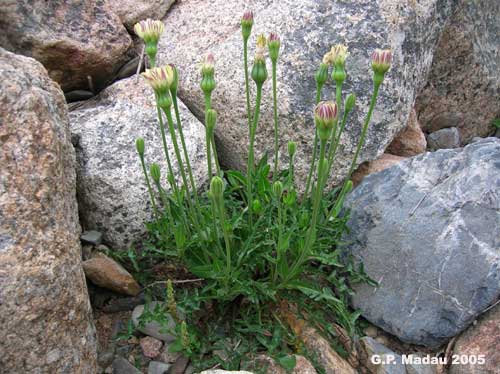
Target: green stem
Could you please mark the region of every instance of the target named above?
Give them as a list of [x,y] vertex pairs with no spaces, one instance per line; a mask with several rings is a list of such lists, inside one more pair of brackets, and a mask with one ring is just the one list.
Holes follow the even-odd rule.
[[273,109],[274,119],[275,151],[274,168],[273,179],[276,180],[278,175],[278,160],[279,146],[278,119],[277,96],[277,60],[273,58],[272,63],[272,75],[273,97]]
[[250,99],[249,84],[248,63],[248,38],[244,38],[243,41],[244,63],[245,83],[246,99],[246,103],[248,122],[249,136],[251,136],[251,118]]
[[[217,176],[220,176],[220,166],[218,160],[217,151],[216,149],[214,133],[209,133],[211,132],[206,131],[207,145],[207,154],[209,165],[209,174],[211,178],[212,174],[211,158],[210,153],[208,149],[211,146],[213,152],[214,164],[215,162]],[[205,114],[211,109],[211,94],[206,92],[205,97]],[[207,123],[205,119],[205,126]]]
[[154,213],[158,218],[158,211],[155,200],[152,190],[144,160],[144,157],[141,155],[139,155],[140,160],[143,171],[145,177],[146,183],[150,197],[152,204]]
[[219,212],[219,216],[222,227],[226,250],[226,286],[229,282],[231,271],[231,248],[229,236],[229,233],[227,229],[225,214],[224,206],[224,202],[223,198],[215,200],[215,202]]
[[251,128],[250,137],[250,141],[248,154],[247,175],[247,194],[248,198],[249,214],[250,226],[252,226],[253,221],[251,207],[253,199],[252,194],[252,189],[254,166],[254,146],[256,130],[259,117],[260,108],[262,92],[262,84],[257,84],[256,100],[255,107],[255,111],[253,121]]
[[[336,152],[336,148],[334,145],[337,138],[337,134],[338,128],[338,116],[334,125],[334,129],[332,133],[330,141],[330,145],[328,159],[328,171],[326,179],[328,179],[330,172],[330,168],[333,161],[334,153]],[[341,113],[342,87],[342,83],[337,81],[336,90],[336,95],[337,113],[339,114]]]
[[273,284],[275,284],[277,277],[278,271],[278,267],[282,257],[281,254],[281,248],[282,234],[283,228],[282,213],[282,209],[281,198],[277,200],[278,208],[278,238],[276,251],[277,253],[277,257],[275,267],[273,274]]
[[218,157],[215,142],[215,137],[214,132],[212,132],[211,137],[211,142],[213,154],[214,161],[215,163],[217,176],[221,176],[220,165],[218,159]]
[[170,224],[174,225],[174,221],[170,206],[170,202],[169,202],[164,190],[163,189],[160,184],[159,182],[157,183],[155,183],[159,193],[160,197],[161,200],[166,209]]
[[[307,196],[309,192],[310,185],[312,180],[315,168],[315,164],[316,160],[318,144],[319,140],[318,135],[316,130],[315,129],[315,133],[312,159],[311,164],[310,170],[308,175],[306,185],[306,189],[304,195],[304,199],[308,197]],[[321,92],[323,85],[317,85],[316,96],[316,105],[318,104],[321,99]]]
[[180,196],[178,187],[174,176],[173,169],[170,158],[167,145],[166,138],[165,129],[162,114],[160,109],[157,105],[157,110],[160,128],[161,137],[165,155],[166,157],[168,170],[170,174],[173,177],[171,181],[170,178],[167,178],[172,189],[177,197],[178,202],[180,203]]

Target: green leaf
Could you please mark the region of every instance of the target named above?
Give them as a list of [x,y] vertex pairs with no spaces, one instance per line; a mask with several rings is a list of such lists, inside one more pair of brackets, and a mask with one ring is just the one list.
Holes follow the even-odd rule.
[[278,357],[277,360],[280,366],[281,366],[288,372],[290,372],[294,370],[296,365],[296,359],[294,355],[290,355],[286,356]]

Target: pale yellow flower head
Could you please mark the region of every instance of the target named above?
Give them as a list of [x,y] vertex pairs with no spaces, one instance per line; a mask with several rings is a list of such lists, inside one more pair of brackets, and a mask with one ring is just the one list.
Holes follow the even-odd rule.
[[166,66],[147,69],[142,75],[157,94],[161,95],[162,94],[169,90],[174,80],[175,76],[174,70],[170,65],[166,65]]
[[330,63],[335,66],[343,67],[345,63],[346,58],[349,56],[349,53],[346,46],[342,44],[337,44],[337,45],[331,48],[330,55]]
[[256,42],[256,46],[255,59],[258,60],[264,60],[267,42],[267,40],[264,34],[260,34],[257,38]]
[[152,43],[156,44],[158,41],[164,30],[164,23],[158,20],[146,19],[135,24],[134,29],[135,33],[142,39],[147,43]]

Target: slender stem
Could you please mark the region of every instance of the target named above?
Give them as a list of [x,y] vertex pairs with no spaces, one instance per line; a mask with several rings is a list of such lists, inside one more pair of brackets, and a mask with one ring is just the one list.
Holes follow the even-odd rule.
[[281,199],[278,199],[277,203],[278,205],[278,238],[276,251],[277,253],[277,257],[276,262],[275,269],[273,273],[273,283],[277,282],[276,281],[278,270],[278,266],[280,262],[282,256],[281,255],[281,247],[283,222],[282,221],[282,212]]
[[[334,125],[334,129],[331,136],[329,149],[328,162],[328,172],[325,178],[328,179],[330,172],[330,168],[333,160],[334,154],[336,151],[336,147],[334,147],[335,141],[337,139],[338,123],[338,116]],[[336,90],[336,95],[337,113],[341,113],[342,90],[342,83],[337,81]]]
[[248,122],[249,136],[251,136],[251,118],[250,99],[249,84],[248,63],[248,38],[244,38],[243,41],[244,63],[245,83],[246,99],[246,103]]
[[197,196],[197,191],[196,186],[193,175],[189,157],[188,154],[182,127],[180,115],[178,105],[177,95],[173,93],[172,97],[175,114],[178,129],[182,147],[183,149],[184,157],[186,164],[193,193]]
[[294,157],[291,157],[289,163],[289,184],[290,184],[292,191],[294,188]]
[[167,162],[168,170],[173,179],[167,178],[172,189],[177,197],[178,202],[180,203],[180,196],[179,191],[174,175],[172,165],[171,163],[166,140],[165,129],[162,114],[160,109],[157,105],[157,110],[160,128],[161,137],[165,155]]
[[211,137],[211,142],[213,154],[213,156],[216,168],[216,172],[218,176],[221,176],[220,168],[220,164],[219,164],[217,152],[215,142],[215,137],[214,132],[212,132]]
[[154,196],[149,179],[149,178],[145,164],[143,155],[139,155],[140,160],[143,171],[145,178],[146,183],[150,197],[152,203],[153,209],[155,215],[158,216],[158,212]]
[[257,84],[255,111],[253,121],[251,128],[250,137],[250,141],[248,154],[247,175],[247,191],[249,211],[250,226],[252,226],[253,220],[252,216],[251,205],[253,200],[252,193],[252,189],[254,166],[254,146],[256,130],[259,117],[260,108],[262,92],[262,84]]
[[[212,176],[212,172],[211,161],[210,152],[209,154],[208,148],[211,144],[211,146],[213,153],[214,162],[216,167],[216,175],[220,176],[220,169],[215,142],[214,132],[211,133],[207,131],[206,133],[207,141],[207,154],[209,165],[209,173],[210,177]],[[205,113],[207,113],[211,108],[211,94],[207,93],[206,95],[205,93]],[[205,125],[207,125],[207,121],[205,119]]]
[[170,206],[170,202],[169,202],[164,190],[163,189],[160,184],[159,182],[154,184],[156,185],[156,187],[158,190],[160,197],[161,200],[166,209],[169,220],[172,225],[174,224],[174,221]]
[[[304,198],[307,198],[307,196],[309,192],[310,185],[314,174],[317,151],[319,140],[318,135],[316,130],[315,129],[315,133],[312,159],[311,164],[310,170],[307,178],[306,185],[306,189],[304,194]],[[316,96],[316,104],[318,104],[321,99],[321,94],[322,86],[324,85],[317,85]]]
[[205,119],[205,124],[206,146],[207,158],[207,162],[208,174],[209,180],[212,178],[213,174],[212,170],[211,151],[211,138],[210,136],[208,127],[206,123],[207,122]]
[[277,97],[277,59],[272,59],[272,75],[273,97],[273,108],[274,120],[275,150],[274,169],[273,176],[276,181],[278,174],[278,162],[279,144],[278,121]]
[[231,248],[229,236],[229,233],[227,229],[225,214],[224,206],[224,202],[223,198],[219,199],[214,199],[218,210],[220,221],[222,228],[225,243],[226,251],[226,286],[229,282],[231,271]]
[[283,280],[282,286],[285,286],[288,281],[293,277],[298,267],[300,267],[308,254],[314,241],[318,212],[322,197],[323,183],[325,179],[323,173],[324,168],[322,167],[325,161],[326,147],[326,140],[320,140],[320,155],[317,170],[318,177],[317,182],[316,191],[313,203],[313,209],[311,225],[307,234],[303,250],[301,252],[298,258],[292,266],[287,277]]
[[336,156],[337,150],[340,140],[341,134],[342,134],[345,127],[346,122],[348,113],[344,111],[342,120],[341,125],[338,131],[331,149],[330,151],[329,160],[329,166],[328,170],[331,170],[334,161]]

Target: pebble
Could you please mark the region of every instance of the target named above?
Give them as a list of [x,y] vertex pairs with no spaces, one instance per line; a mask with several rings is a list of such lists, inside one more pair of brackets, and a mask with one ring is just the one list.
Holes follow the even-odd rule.
[[[119,70],[115,77],[115,80],[118,80],[126,78],[131,76],[135,74],[136,73],[140,58],[137,56],[123,65]],[[143,70],[143,67],[140,68]]]
[[172,365],[168,364],[162,362],[156,361],[152,361],[149,363],[148,370],[147,374],[166,374]]
[[[166,330],[174,331],[175,327],[175,322],[169,314],[165,314],[168,319],[168,323],[167,326],[163,326],[155,321],[147,322],[143,327],[139,326],[139,318],[143,313],[145,305],[139,305],[135,307],[132,313],[132,320],[137,329],[146,335],[156,338],[163,341],[167,343],[173,342],[175,340],[175,336],[167,331]],[[161,304],[157,302],[151,302],[149,305],[149,310],[153,311],[158,304]]]
[[187,366],[188,366],[189,362],[189,358],[186,357],[181,355],[171,367],[169,374],[184,374]]
[[427,136],[427,145],[430,150],[460,148],[460,135],[458,130],[455,126],[450,128],[441,129],[432,133]]
[[159,356],[161,349],[163,345],[162,341],[159,340],[153,337],[148,336],[140,339],[140,344],[142,351],[143,355],[149,358],[154,358],[158,356]]
[[101,244],[102,240],[102,233],[99,232],[94,230],[88,230],[90,231],[85,231],[81,234],[80,238],[82,242],[90,244],[97,246]]
[[70,91],[64,94],[65,98],[68,103],[80,101],[87,100],[95,96],[93,92],[85,90],[73,90],[75,91]]
[[88,245],[82,245],[82,258],[84,261],[90,259],[92,254],[93,248],[95,248],[91,245],[86,244]]
[[116,357],[114,361],[113,362],[113,372],[117,374],[140,374],[142,373],[123,357]]

